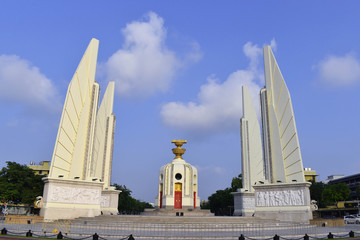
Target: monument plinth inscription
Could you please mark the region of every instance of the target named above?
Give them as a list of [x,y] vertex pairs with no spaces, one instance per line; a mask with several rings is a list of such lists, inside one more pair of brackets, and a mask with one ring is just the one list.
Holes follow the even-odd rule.
[[264,207],[271,206],[297,206],[304,205],[305,201],[304,200],[304,195],[303,190],[285,190],[281,191],[272,191],[256,192],[255,197],[256,195],[256,206]]

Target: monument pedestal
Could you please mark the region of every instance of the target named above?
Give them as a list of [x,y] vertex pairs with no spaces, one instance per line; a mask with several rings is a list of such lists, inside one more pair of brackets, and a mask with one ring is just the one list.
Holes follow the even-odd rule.
[[197,208],[197,209],[186,208],[182,209],[158,208],[154,208],[156,209],[145,209],[145,211],[141,213],[141,215],[152,216],[171,216],[176,217],[174,216],[189,217],[206,217],[213,216],[215,215],[209,211],[211,210]]
[[74,180],[54,178],[42,178],[45,183],[43,200],[44,202],[39,214],[47,220],[66,219],[72,219],[80,217],[94,217],[102,214],[100,205],[103,186],[104,182],[98,182],[82,180]]
[[253,192],[247,192],[241,191],[242,189],[239,191],[231,193],[234,195],[234,211],[233,215],[236,216],[253,216],[253,215],[255,211],[255,193]]
[[254,185],[255,193],[255,217],[266,219],[271,219],[285,221],[308,223],[312,219],[312,215],[309,188],[312,183],[306,182],[301,183],[284,183],[274,184]]
[[121,191],[117,190],[115,190],[112,186],[110,190],[110,188],[108,189],[102,190],[101,195],[101,204],[100,202],[101,209],[101,213],[104,215],[117,215],[118,213],[118,203],[119,195]]

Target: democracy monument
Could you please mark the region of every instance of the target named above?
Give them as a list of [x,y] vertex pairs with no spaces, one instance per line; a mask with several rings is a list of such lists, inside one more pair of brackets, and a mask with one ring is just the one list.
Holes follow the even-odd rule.
[[[111,179],[115,125],[115,116],[113,112],[114,90],[114,82],[109,83],[99,107],[100,86],[95,80],[95,75],[99,41],[92,39],[80,62],[68,87],[52,158],[49,176],[43,179],[45,183],[42,207],[40,213],[46,220],[71,219],[82,217],[93,217],[101,215],[118,215],[118,199],[120,192],[110,185]],[[260,126],[250,94],[246,86],[242,88],[243,108],[243,116],[241,120],[241,146],[243,187],[234,193],[234,215],[246,217],[254,216],[258,219],[271,219],[281,221],[308,222],[312,217],[309,188],[310,183],[305,181],[301,153],[290,94],[270,47],[264,46],[265,79],[266,85],[260,92],[262,129]],[[182,156],[186,151],[182,146],[187,140],[171,140],[177,147],[172,149],[175,156],[171,162],[161,167],[159,174],[158,192],[155,201],[155,210],[145,215],[154,215],[205,216],[211,216],[209,210],[200,210],[200,199],[198,195],[198,173],[196,168],[184,160]]]
[[243,116],[241,120],[241,145],[243,188],[234,193],[234,215],[245,216],[254,216],[259,218],[299,222],[308,222],[312,217],[309,188],[311,183],[305,181],[304,177],[303,166],[295,120],[290,94],[270,47],[266,45],[263,50],[264,54],[265,78],[266,86],[260,92],[262,132],[263,141],[261,141],[260,125],[247,87],[243,85]]
[[94,217],[102,214],[107,215],[117,214],[118,200],[119,191],[110,186],[114,139],[115,119],[113,112],[114,88],[114,82],[109,82],[99,108],[98,106],[100,87],[95,80],[95,75],[99,43],[98,39],[92,39],[79,64],[68,88],[62,113],[54,149],[49,176],[43,179],[45,183],[43,198],[43,206],[40,213],[46,220],[63,219],[71,219],[81,217]]

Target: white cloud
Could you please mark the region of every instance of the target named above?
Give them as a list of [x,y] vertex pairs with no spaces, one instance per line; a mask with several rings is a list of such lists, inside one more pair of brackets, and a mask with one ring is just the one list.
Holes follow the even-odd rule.
[[350,86],[360,82],[360,63],[353,54],[350,53],[342,57],[334,56],[328,56],[318,64],[314,67],[319,71],[319,77],[322,84],[331,87],[335,87]]
[[57,111],[59,106],[57,89],[53,85],[50,79],[40,72],[38,68],[34,66],[32,66],[30,62],[15,55],[0,55],[0,99],[4,100],[11,103],[20,103],[32,107],[39,108],[44,107],[50,111]]
[[270,46],[273,51],[276,51],[277,49],[277,44],[274,38],[273,38],[270,43]]
[[[108,81],[116,81],[116,92],[122,96],[139,97],[145,97],[153,95],[154,93],[167,91],[176,72],[181,65],[181,61],[176,57],[175,53],[167,48],[165,41],[167,35],[163,19],[153,12],[150,12],[144,21],[137,21],[127,24],[122,31],[125,38],[125,42],[122,48],[112,55],[105,64],[101,67]],[[191,53],[189,53],[186,60],[197,61],[200,57],[199,46],[195,44]]]
[[250,70],[255,71],[259,64],[259,62],[260,58],[259,57],[262,53],[262,49],[257,46],[258,45],[253,45],[252,42],[247,42],[243,47],[244,54],[250,59],[250,63],[249,66]]
[[[259,67],[260,58],[262,51],[258,46],[248,42],[243,47],[244,54],[251,60],[247,69],[238,70],[230,74],[225,82],[221,82],[213,77],[209,77],[206,84],[202,85],[197,98],[197,102],[171,102],[166,104],[162,107],[161,114],[163,121],[166,125],[190,132],[199,135],[210,135],[219,132],[225,132],[239,129],[239,120],[242,115],[242,86],[247,85],[251,93],[258,112],[260,108],[259,105],[258,95],[263,82],[263,72]],[[272,44],[276,44],[274,40]]]

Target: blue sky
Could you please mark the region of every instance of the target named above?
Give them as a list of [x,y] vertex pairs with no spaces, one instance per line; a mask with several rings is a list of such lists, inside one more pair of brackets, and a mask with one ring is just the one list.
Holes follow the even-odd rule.
[[100,42],[98,59],[97,80],[104,91],[108,81],[114,80],[116,84],[114,111],[117,120],[116,126],[112,181],[129,187],[136,198],[153,202],[157,191],[159,168],[173,159],[171,139],[187,139],[185,160],[197,167],[199,172],[199,196],[204,200],[215,191],[229,186],[232,178],[241,172],[240,126],[239,121],[242,115],[241,85],[248,85],[254,100],[258,99],[258,90],[264,86],[262,52],[261,47],[270,43],[292,97],[304,166],[314,168],[323,179],[332,174],[350,175],[360,172],[360,106],[360,35],[358,30],[360,2],[354,1],[156,1],[28,1],[1,1],[0,9],[0,165],[4,166],[6,161],[14,161],[24,164],[51,159],[67,86],[91,38],[97,38]]

